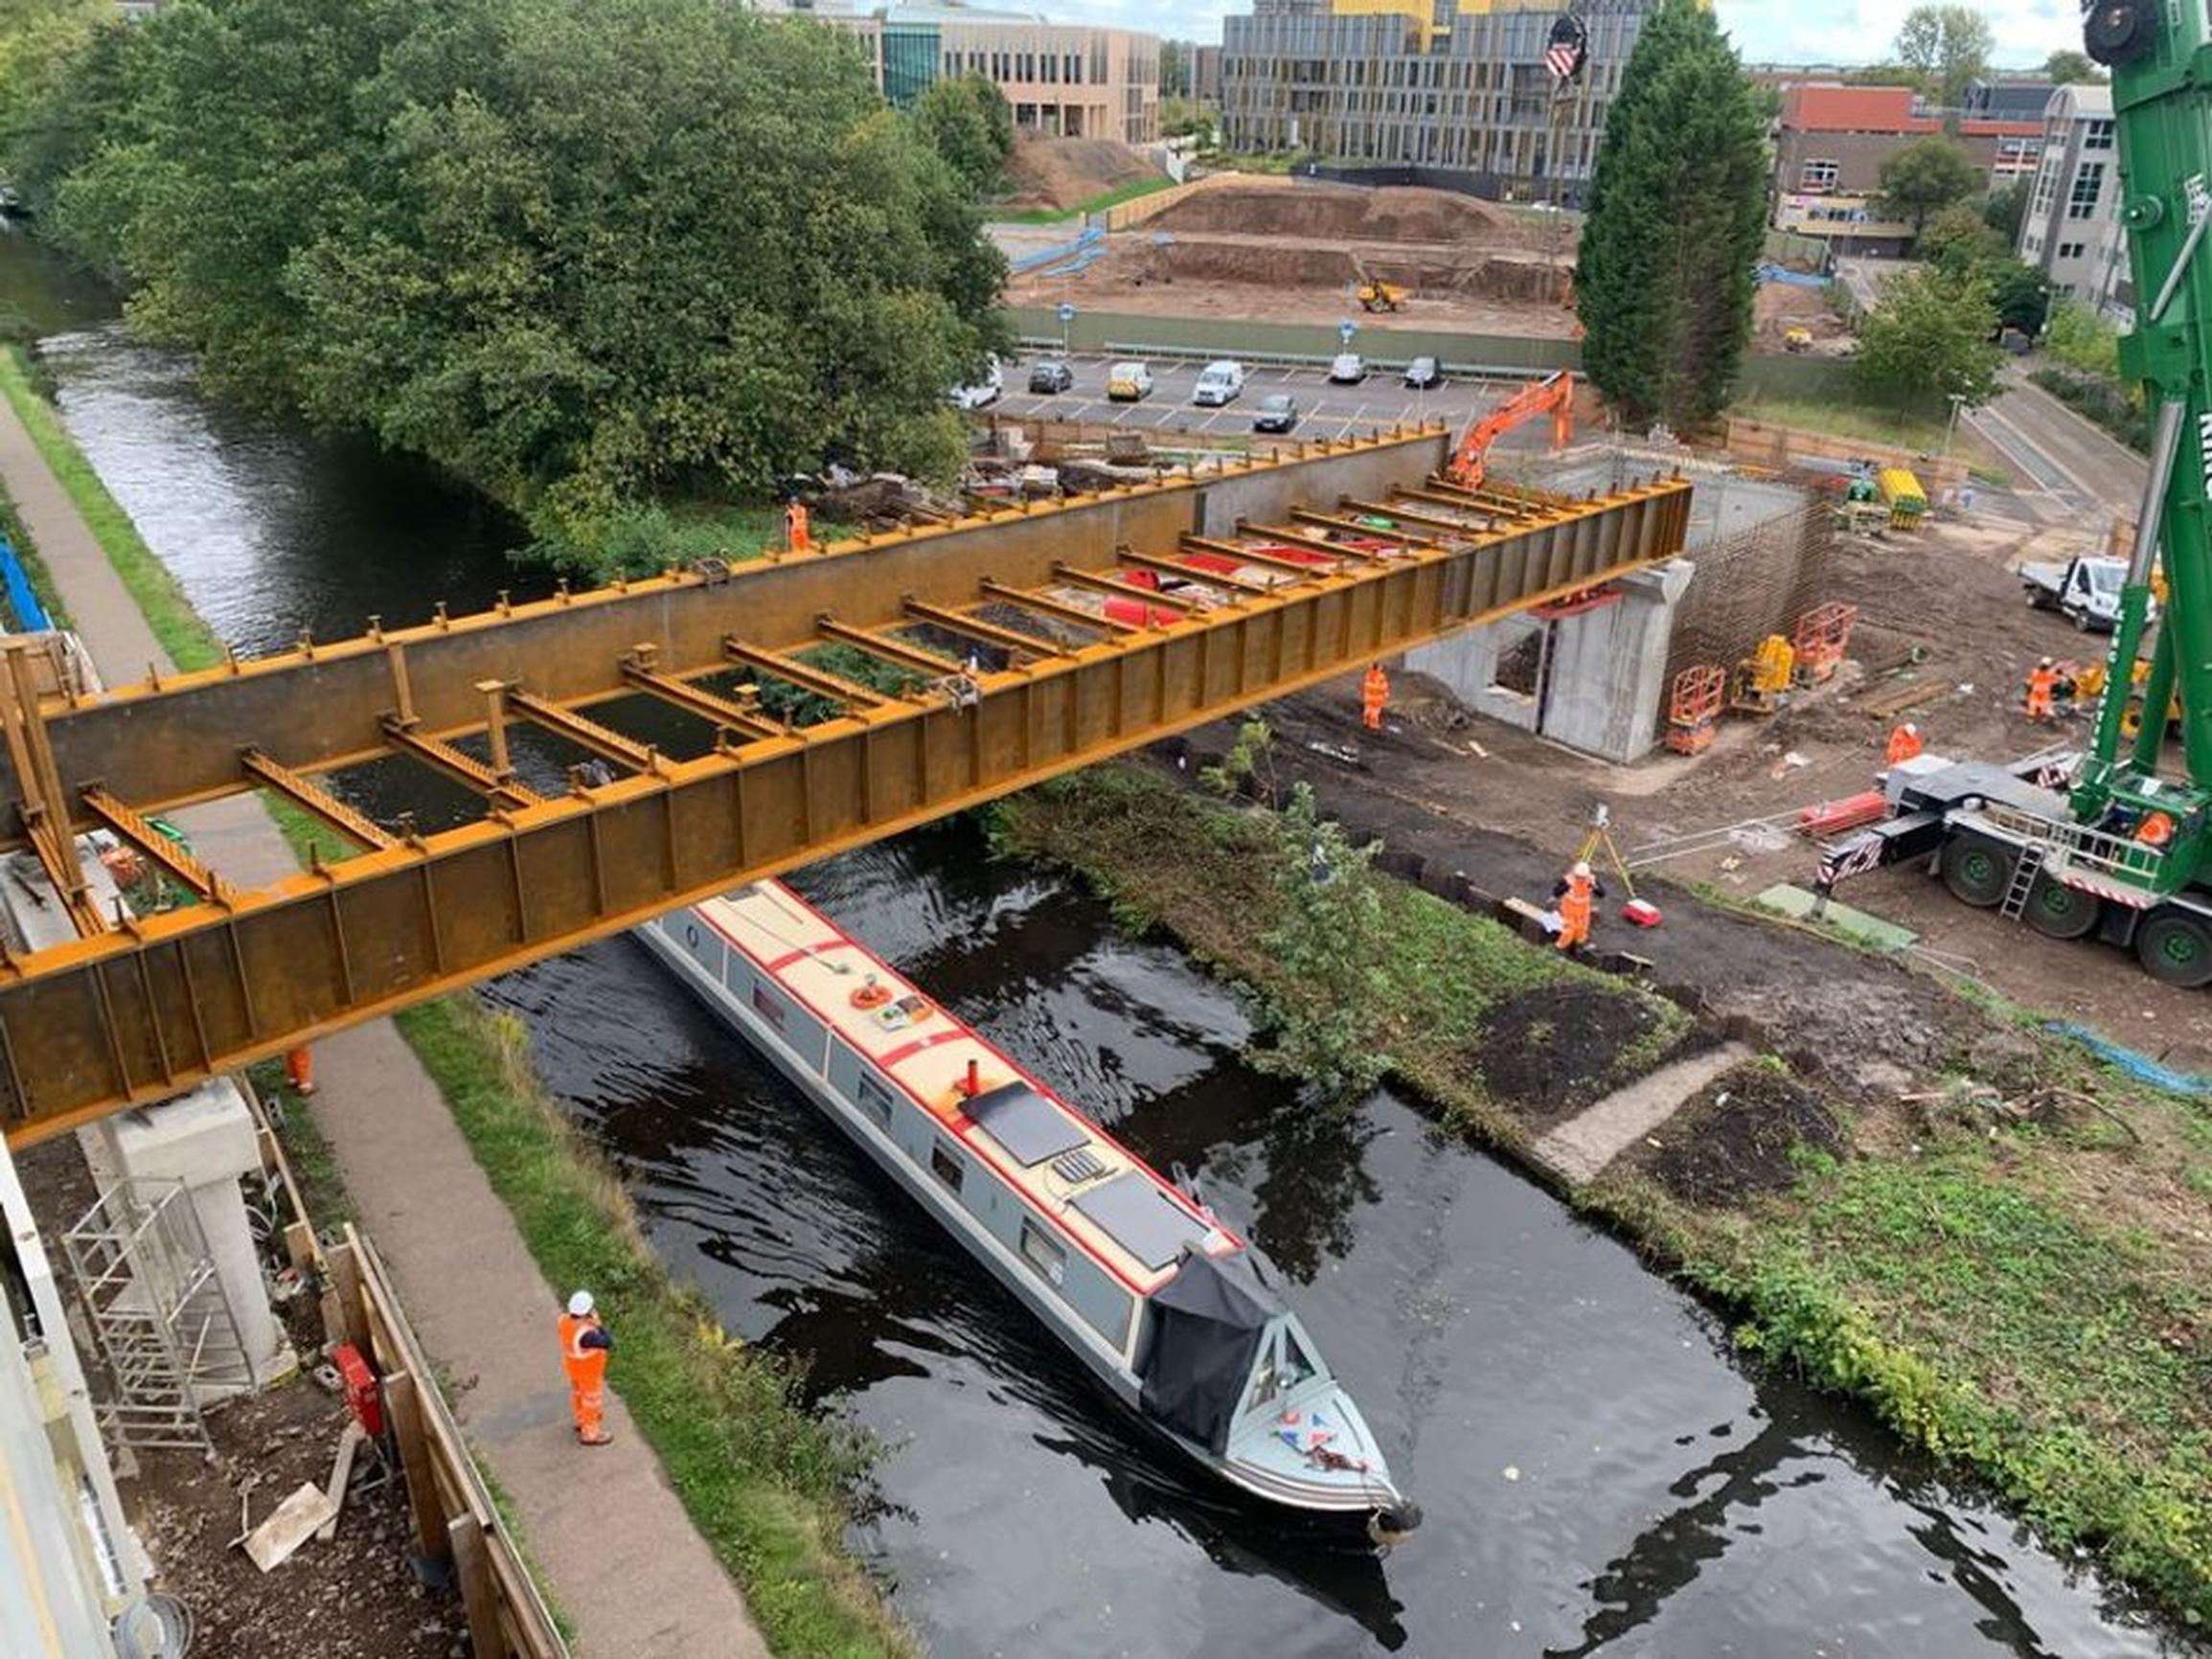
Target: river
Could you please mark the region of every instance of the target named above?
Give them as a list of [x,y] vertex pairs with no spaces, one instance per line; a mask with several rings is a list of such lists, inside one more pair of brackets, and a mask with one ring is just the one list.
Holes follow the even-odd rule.
[[[1250,1231],[1292,1282],[1290,1296],[1429,1517],[1418,1538],[1384,1561],[1242,1505],[1146,1441],[1006,1295],[628,940],[608,941],[506,978],[490,994],[526,1016],[546,1079],[626,1173],[656,1246],[742,1336],[804,1362],[819,1408],[847,1414],[885,1443],[855,1544],[936,1653],[1048,1659],[1406,1655],[2143,1655],[2187,1651],[2097,1579],[2037,1546],[1991,1506],[1938,1480],[1857,1412],[1737,1363],[1722,1322],[1516,1174],[1447,1136],[1388,1090],[1348,1114],[1318,1113],[1240,1058],[1247,1029],[1236,999],[1167,947],[1119,934],[1103,907],[1059,876],[991,862],[973,827],[954,822],[805,871],[795,884],[963,1016],[1097,1114],[1152,1163],[1197,1169],[1224,1218]],[[133,344],[82,305],[42,318],[62,409],[101,473],[217,627],[252,649],[354,630],[371,611],[395,624],[531,586],[505,562],[514,531],[410,466],[205,404],[179,359]],[[0,239],[0,297],[48,284],[16,239]]]

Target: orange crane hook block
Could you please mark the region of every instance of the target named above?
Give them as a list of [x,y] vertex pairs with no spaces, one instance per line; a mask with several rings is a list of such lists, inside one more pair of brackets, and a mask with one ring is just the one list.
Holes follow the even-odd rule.
[[1571,371],[1561,370],[1521,389],[1493,410],[1473,420],[1463,434],[1446,472],[1450,484],[1472,490],[1484,485],[1487,452],[1499,438],[1539,416],[1548,415],[1552,421],[1552,445],[1555,450],[1564,448],[1572,437],[1572,401],[1576,380]]

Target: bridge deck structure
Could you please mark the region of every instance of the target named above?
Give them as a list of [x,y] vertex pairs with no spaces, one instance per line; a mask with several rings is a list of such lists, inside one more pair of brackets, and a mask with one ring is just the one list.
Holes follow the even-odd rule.
[[[389,631],[79,696],[41,696],[16,663],[0,679],[0,849],[31,851],[63,902],[77,937],[0,955],[0,1130],[20,1145],[350,1025],[627,927],[685,902],[879,838],[1349,670],[1447,633],[1573,594],[1678,555],[1688,527],[1689,485],[1659,477],[1592,498],[1457,490],[1437,477],[1448,435],[1433,427],[735,565],[718,564]],[[151,822],[161,812],[254,788],[293,803],[352,850],[269,886],[241,891]],[[422,769],[471,798],[473,811],[434,832],[367,810],[348,779],[374,762]],[[86,834],[129,851],[193,901],[147,915],[107,914],[82,850]]]

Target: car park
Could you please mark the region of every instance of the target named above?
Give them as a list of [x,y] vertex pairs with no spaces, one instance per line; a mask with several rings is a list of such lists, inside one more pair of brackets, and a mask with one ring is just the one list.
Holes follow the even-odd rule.
[[1263,398],[1255,411],[1252,430],[1263,433],[1288,433],[1298,425],[1300,414],[1294,399],[1286,394],[1273,394]]
[[1408,389],[1426,390],[1438,389],[1445,383],[1437,357],[1420,356],[1411,360],[1404,374],[1403,383]]
[[1116,362],[1109,368],[1106,384],[1106,395],[1110,401],[1137,401],[1149,396],[1154,387],[1148,365],[1137,361]]
[[1358,384],[1364,381],[1368,372],[1362,356],[1356,352],[1345,352],[1335,356],[1331,365],[1328,377],[1333,384]]
[[1192,398],[1194,404],[1210,407],[1223,406],[1238,398],[1243,389],[1245,376],[1242,364],[1232,360],[1217,360],[1206,365],[1197,377]]
[[1028,378],[1028,391],[1036,395],[1054,395],[1073,390],[1074,375],[1071,367],[1062,360],[1039,360],[1032,366]]
[[997,401],[1004,390],[1003,368],[998,358],[994,355],[988,358],[985,375],[972,384],[957,386],[948,395],[950,402],[957,408],[964,410],[980,409]]

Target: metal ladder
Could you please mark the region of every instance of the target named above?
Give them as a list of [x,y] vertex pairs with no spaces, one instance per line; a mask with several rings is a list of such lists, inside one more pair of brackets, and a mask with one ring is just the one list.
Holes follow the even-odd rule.
[[2001,915],[2009,919],[2018,920],[2023,914],[2039,875],[2042,871],[2047,850],[2042,843],[2032,841],[2024,845],[2013,872],[2010,884],[2000,906]]

